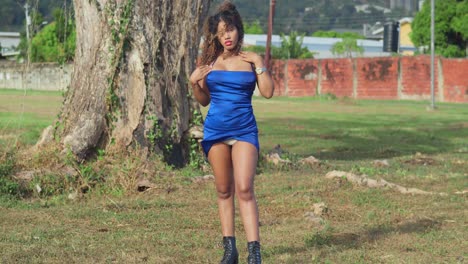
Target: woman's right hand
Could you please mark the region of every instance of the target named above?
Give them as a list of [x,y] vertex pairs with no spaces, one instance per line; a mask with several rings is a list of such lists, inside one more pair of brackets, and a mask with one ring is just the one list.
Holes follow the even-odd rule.
[[192,85],[197,84],[199,81],[204,79],[211,70],[211,67],[210,67],[206,65],[202,65],[202,66],[196,68],[194,72],[191,75],[189,79]]

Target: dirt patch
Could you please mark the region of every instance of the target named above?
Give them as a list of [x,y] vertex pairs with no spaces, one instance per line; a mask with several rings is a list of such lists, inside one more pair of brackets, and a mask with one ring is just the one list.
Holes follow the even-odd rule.
[[468,122],[463,122],[459,123],[456,123],[449,126],[450,129],[454,129],[458,130],[460,129],[464,129],[468,128]]
[[437,165],[437,161],[435,159],[427,157],[415,157],[415,158],[408,160],[404,161],[405,164],[418,165],[428,166],[429,165]]
[[14,134],[5,134],[1,135],[0,133],[0,140],[2,139],[6,140],[4,139],[12,139],[18,136]]
[[327,139],[325,140],[330,139],[335,139],[339,138],[335,135],[323,134],[319,135],[318,137],[322,139]]

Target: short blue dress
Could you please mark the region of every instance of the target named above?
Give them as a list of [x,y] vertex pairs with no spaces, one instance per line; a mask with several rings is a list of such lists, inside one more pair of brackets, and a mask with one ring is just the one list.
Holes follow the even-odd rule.
[[256,84],[256,74],[252,71],[236,71],[212,70],[206,77],[206,83],[210,93],[211,98],[210,107],[205,120],[204,127],[204,136],[201,143],[206,157],[210,149],[215,143],[222,142],[229,139],[233,139],[250,143],[254,145],[259,152],[258,129],[252,106],[252,97]]

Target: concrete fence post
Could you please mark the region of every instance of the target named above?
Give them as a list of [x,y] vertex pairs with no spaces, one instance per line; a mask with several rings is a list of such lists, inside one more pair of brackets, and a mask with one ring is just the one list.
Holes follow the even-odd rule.
[[288,74],[289,76],[288,68],[289,60],[287,59],[285,64],[284,67],[284,88],[285,94],[283,95],[287,96],[289,95],[288,78],[289,80]]
[[397,86],[397,97],[399,100],[403,98],[402,93],[404,88],[403,85],[403,70],[401,57],[398,58],[397,71],[398,72],[397,79],[398,77]]
[[356,100],[358,95],[357,93],[358,85],[358,81],[357,64],[357,59],[355,58],[350,59],[352,60],[353,78],[353,92],[352,92],[354,100],[355,98]]
[[444,102],[445,100],[444,78],[443,66],[443,62],[440,56],[439,56],[435,62],[437,65],[437,77],[436,81],[438,82],[437,91],[438,89],[438,98],[440,102]]
[[320,59],[318,59],[318,65],[317,78],[316,91],[316,95],[321,95],[322,93],[322,86],[321,88],[322,82],[322,60]]

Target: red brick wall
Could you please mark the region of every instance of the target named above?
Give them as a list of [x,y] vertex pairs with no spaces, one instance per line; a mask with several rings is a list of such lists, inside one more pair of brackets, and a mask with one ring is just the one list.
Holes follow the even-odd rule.
[[320,65],[321,72],[320,93],[323,94],[331,93],[339,97],[353,97],[353,61],[350,59],[322,59]]
[[357,97],[364,99],[398,99],[398,58],[388,57],[390,58],[360,58],[356,59],[357,83],[358,81],[357,92]]
[[318,69],[318,65],[319,61],[312,59],[307,59],[301,60],[298,59],[294,60],[287,60],[287,88],[289,96],[312,96],[316,94],[317,84]]
[[[417,57],[404,57],[400,59],[401,67],[401,81],[402,85],[401,90],[401,99],[426,99],[430,98],[431,94],[431,87],[430,60],[430,56],[419,56]],[[437,68],[439,62],[435,61],[435,81],[436,79],[435,88],[435,92],[437,95],[438,79]]]
[[284,60],[273,60],[271,64],[271,72],[274,84],[275,89],[274,92],[274,96],[288,95],[287,94],[285,83],[287,79],[285,77],[285,71],[286,61]]
[[[422,99],[426,100],[430,98],[430,56],[413,56],[411,57],[388,57],[341,59],[334,59],[276,60],[272,62],[272,73],[275,84],[275,95],[290,96],[313,96],[317,93],[322,94],[331,93],[339,97],[347,96],[362,99]],[[468,59],[451,59],[437,58],[435,68],[435,93],[437,101],[452,102],[463,102],[468,103]]]
[[468,102],[468,59],[441,59],[442,68],[443,80],[444,85],[443,90],[444,101],[451,102]]

